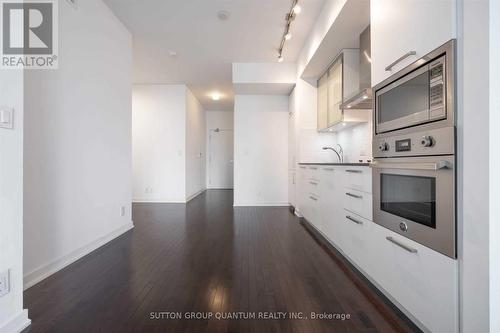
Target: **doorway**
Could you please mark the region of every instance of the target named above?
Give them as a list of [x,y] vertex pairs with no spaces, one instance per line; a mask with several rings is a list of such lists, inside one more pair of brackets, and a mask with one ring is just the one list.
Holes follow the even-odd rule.
[[208,189],[233,189],[234,185],[234,130],[230,129],[223,129],[218,128],[209,130],[208,164]]

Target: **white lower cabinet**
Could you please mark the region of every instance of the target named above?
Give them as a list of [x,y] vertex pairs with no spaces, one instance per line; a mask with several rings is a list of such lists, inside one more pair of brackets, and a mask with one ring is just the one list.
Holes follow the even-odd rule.
[[340,226],[341,222],[339,217],[341,208],[340,202],[342,198],[340,194],[341,194],[339,182],[339,170],[333,167],[322,167],[320,171],[321,191],[321,199],[320,203],[321,207],[321,216],[323,229],[321,230],[330,241],[338,246],[341,244],[341,236],[342,234]]
[[372,207],[372,195],[368,193],[350,189],[346,189],[344,195],[343,207],[347,210],[364,218],[372,221],[372,214],[373,216]]
[[376,263],[370,270],[370,274],[373,280],[397,301],[409,314],[417,319],[428,329],[432,332],[458,332],[458,267],[456,261],[378,225],[373,223],[370,234],[373,250],[376,254]]
[[371,249],[372,247],[370,243],[370,233],[372,222],[361,217],[349,211],[345,210],[344,209],[342,219],[342,228],[344,232],[343,239],[343,245],[342,250],[349,258],[353,262],[366,273],[370,273],[371,271],[370,267],[371,263],[370,257],[372,253]]
[[391,299],[419,326],[426,331],[443,333],[450,332],[458,332],[458,267],[456,261],[391,231],[372,222],[371,168],[364,167],[349,168],[350,172],[346,172],[346,167],[334,166],[320,166],[308,167],[300,166],[298,178],[298,207],[303,216],[334,245]]

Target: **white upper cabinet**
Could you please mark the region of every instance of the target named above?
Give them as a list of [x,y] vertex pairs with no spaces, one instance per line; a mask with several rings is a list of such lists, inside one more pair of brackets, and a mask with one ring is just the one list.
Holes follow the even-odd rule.
[[324,75],[320,77],[317,83],[317,100],[318,130],[321,131],[341,123],[346,120],[346,113],[339,107],[345,99],[355,93],[359,88],[359,49],[344,49],[337,57],[327,70]]
[[317,122],[318,129],[325,129],[328,125],[328,71],[318,80],[317,105],[317,114],[318,124]]
[[[371,0],[371,34],[372,86],[376,85],[393,74],[445,43],[456,36],[456,0]],[[399,58],[402,60],[394,64]],[[393,65],[391,69],[386,68]]]

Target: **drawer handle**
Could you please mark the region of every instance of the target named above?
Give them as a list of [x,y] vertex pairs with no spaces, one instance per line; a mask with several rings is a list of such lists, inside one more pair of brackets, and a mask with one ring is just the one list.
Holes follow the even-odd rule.
[[316,182],[311,181],[309,182],[312,186],[313,185],[317,186],[319,184]]
[[416,253],[418,252],[417,249],[412,248],[394,239],[393,237],[387,236],[386,239],[396,245],[411,253]]
[[313,170],[317,170],[319,168],[315,167],[309,167],[309,169]]
[[332,168],[323,168],[323,170],[328,171],[333,171],[336,169]]
[[315,201],[319,200],[318,199],[312,196],[309,196],[310,199]]
[[363,222],[356,219],[350,216],[346,216],[347,219],[359,225],[362,225],[363,223]]
[[364,196],[356,195],[348,192],[344,194],[347,194],[345,195],[358,199],[362,199],[363,197]]
[[299,167],[302,169],[306,169],[306,167],[302,166]]
[[350,173],[363,173],[363,171],[361,170],[345,170],[345,172]]
[[414,55],[416,55],[416,51],[410,51],[408,52],[396,60],[385,68],[385,71],[391,71],[392,68],[400,62],[407,58],[408,57]]

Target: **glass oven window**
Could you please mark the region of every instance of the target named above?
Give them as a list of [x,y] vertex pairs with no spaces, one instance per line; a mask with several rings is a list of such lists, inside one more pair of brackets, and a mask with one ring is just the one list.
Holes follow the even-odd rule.
[[436,228],[436,179],[431,177],[412,176],[392,174],[381,174],[381,210],[432,228]]
[[420,112],[429,110],[430,95],[429,78],[429,71],[425,71],[425,72],[390,90],[378,96],[378,122],[383,123],[406,117]]

